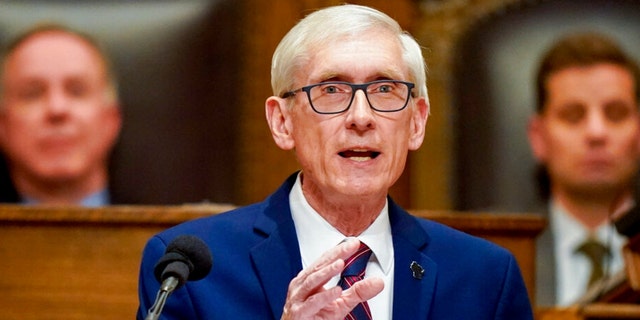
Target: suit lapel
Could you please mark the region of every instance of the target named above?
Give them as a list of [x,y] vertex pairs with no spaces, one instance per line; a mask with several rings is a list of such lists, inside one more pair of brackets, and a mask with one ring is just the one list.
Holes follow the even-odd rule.
[[533,304],[545,306],[553,306],[556,302],[556,264],[554,252],[554,238],[550,227],[547,227],[539,236],[537,240],[536,273],[536,298]]
[[276,231],[263,241],[252,249],[251,253],[259,279],[265,292],[268,293],[266,296],[272,311],[273,319],[279,319],[282,313],[286,298],[289,282],[301,269],[301,263],[297,263],[297,267],[289,261],[300,260],[299,253],[296,258],[292,256],[285,244],[286,242],[280,232]]
[[280,319],[286,299],[289,282],[301,271],[302,266],[298,243],[294,225],[291,216],[288,198],[290,189],[295,181],[295,175],[292,175],[265,203],[264,214],[259,215],[254,225],[254,231],[265,238],[251,249],[251,255],[257,275],[268,300],[274,319]]
[[[389,211],[393,236],[395,267],[394,278],[393,319],[426,319],[429,313],[435,292],[437,269],[437,264],[422,252],[429,242],[428,236],[415,219],[390,201]],[[421,279],[415,272],[419,273],[419,269],[424,271]]]

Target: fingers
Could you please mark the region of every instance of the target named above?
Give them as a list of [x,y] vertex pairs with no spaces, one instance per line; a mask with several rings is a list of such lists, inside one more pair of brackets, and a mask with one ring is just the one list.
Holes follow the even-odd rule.
[[333,248],[327,251],[310,266],[310,272],[313,272],[313,269],[321,268],[326,265],[330,264],[338,260],[342,260],[343,261],[348,258],[357,251],[360,244],[360,241],[356,238],[348,238],[343,242],[342,242]]
[[340,296],[342,292],[341,288],[337,287],[332,288],[319,292],[311,296],[306,301],[298,301],[288,300],[285,304],[283,315],[281,319],[295,320],[312,319],[341,319],[344,317],[327,318],[322,316],[323,310],[327,308],[327,306],[333,304]]
[[339,260],[326,265],[308,268],[302,271],[290,282],[288,291],[288,300],[292,300],[294,302],[305,301],[312,295],[322,291],[322,286],[336,274],[340,273],[344,265],[343,261]]
[[282,319],[301,319],[308,318],[318,313],[329,305],[334,304],[342,293],[340,287],[335,287],[328,290],[323,289],[323,285],[336,275],[340,274],[344,266],[344,260],[356,252],[360,244],[359,240],[352,238],[342,243],[326,252],[316,261],[310,266],[303,270],[290,282]]
[[310,266],[301,271],[290,283],[289,290],[297,290],[296,294],[305,297],[314,292],[328,281],[334,276],[340,273],[344,266],[344,260],[356,252],[359,246],[359,240],[355,239],[349,239],[326,252]]
[[301,271],[292,281],[289,287],[291,289],[303,290],[299,293],[305,295],[315,291],[318,287],[323,285],[334,276],[340,273],[344,265],[344,260],[357,251],[359,244],[359,240],[355,239],[349,239],[326,252],[310,266]]
[[345,310],[346,310],[345,315],[357,305],[362,302],[366,301],[372,298],[378,294],[383,290],[384,286],[384,281],[380,278],[370,278],[364,279],[355,283],[352,287],[344,291],[343,292],[341,298],[343,305],[339,306]]
[[[338,287],[335,287],[330,290],[337,289],[338,294],[335,297],[335,299],[328,299],[330,296],[322,297],[315,295],[309,299],[318,298],[317,303],[322,299],[321,303],[314,304],[313,308],[307,309],[303,316],[289,319],[311,319],[340,320],[345,318],[349,312],[359,304],[372,298],[381,292],[384,287],[384,281],[380,278],[367,278],[356,283],[350,288],[343,291]],[[322,309],[318,309],[321,305]],[[301,315],[304,313],[298,313]]]
[[372,298],[381,292],[385,286],[382,278],[367,278],[356,283],[350,288],[344,291],[338,286],[328,289],[322,288],[332,277],[341,273],[344,266],[344,260],[351,256],[357,251],[360,244],[359,240],[353,238],[347,240],[323,254],[319,259],[310,266],[301,271],[290,283],[282,318],[287,320],[300,319],[342,319],[357,305]]

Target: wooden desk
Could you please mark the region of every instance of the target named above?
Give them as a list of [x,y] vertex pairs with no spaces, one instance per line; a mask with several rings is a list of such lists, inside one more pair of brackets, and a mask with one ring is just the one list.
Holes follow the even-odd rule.
[[555,308],[538,310],[536,317],[539,320],[603,320],[607,319],[611,320],[618,319],[640,319],[640,306],[632,304],[604,303],[593,303],[582,306],[574,306],[562,308]]
[[134,319],[137,306],[137,276],[142,249],[148,238],[157,232],[184,221],[222,211],[216,207],[111,207],[95,209],[75,208],[43,208],[12,206],[1,206],[0,211],[0,291],[0,319]]
[[[163,207],[143,206],[115,206],[100,208],[61,208],[0,206],[0,319],[6,320],[15,319],[27,320],[32,319],[133,319],[138,305],[137,292],[137,281],[141,251],[148,238],[157,232],[184,221],[229,210],[227,206],[204,205]],[[516,255],[531,294],[533,291],[535,244],[533,239],[544,226],[544,219],[527,215],[456,214],[441,212],[413,211],[417,215],[439,221],[470,233],[485,237],[508,248]]]

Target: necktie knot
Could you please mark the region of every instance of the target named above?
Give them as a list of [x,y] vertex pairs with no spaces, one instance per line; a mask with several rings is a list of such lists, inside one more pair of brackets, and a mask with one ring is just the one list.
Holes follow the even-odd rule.
[[363,278],[366,267],[372,252],[370,248],[365,244],[361,242],[360,246],[357,252],[355,253],[346,260],[345,261],[345,266],[342,273],[342,277],[351,276],[357,276]]

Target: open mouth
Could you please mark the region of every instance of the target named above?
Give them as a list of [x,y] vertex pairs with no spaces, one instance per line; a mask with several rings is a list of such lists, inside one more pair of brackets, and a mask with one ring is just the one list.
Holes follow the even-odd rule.
[[380,155],[380,152],[373,151],[367,150],[346,150],[338,153],[341,157],[350,159],[356,161],[365,161],[373,159]]

